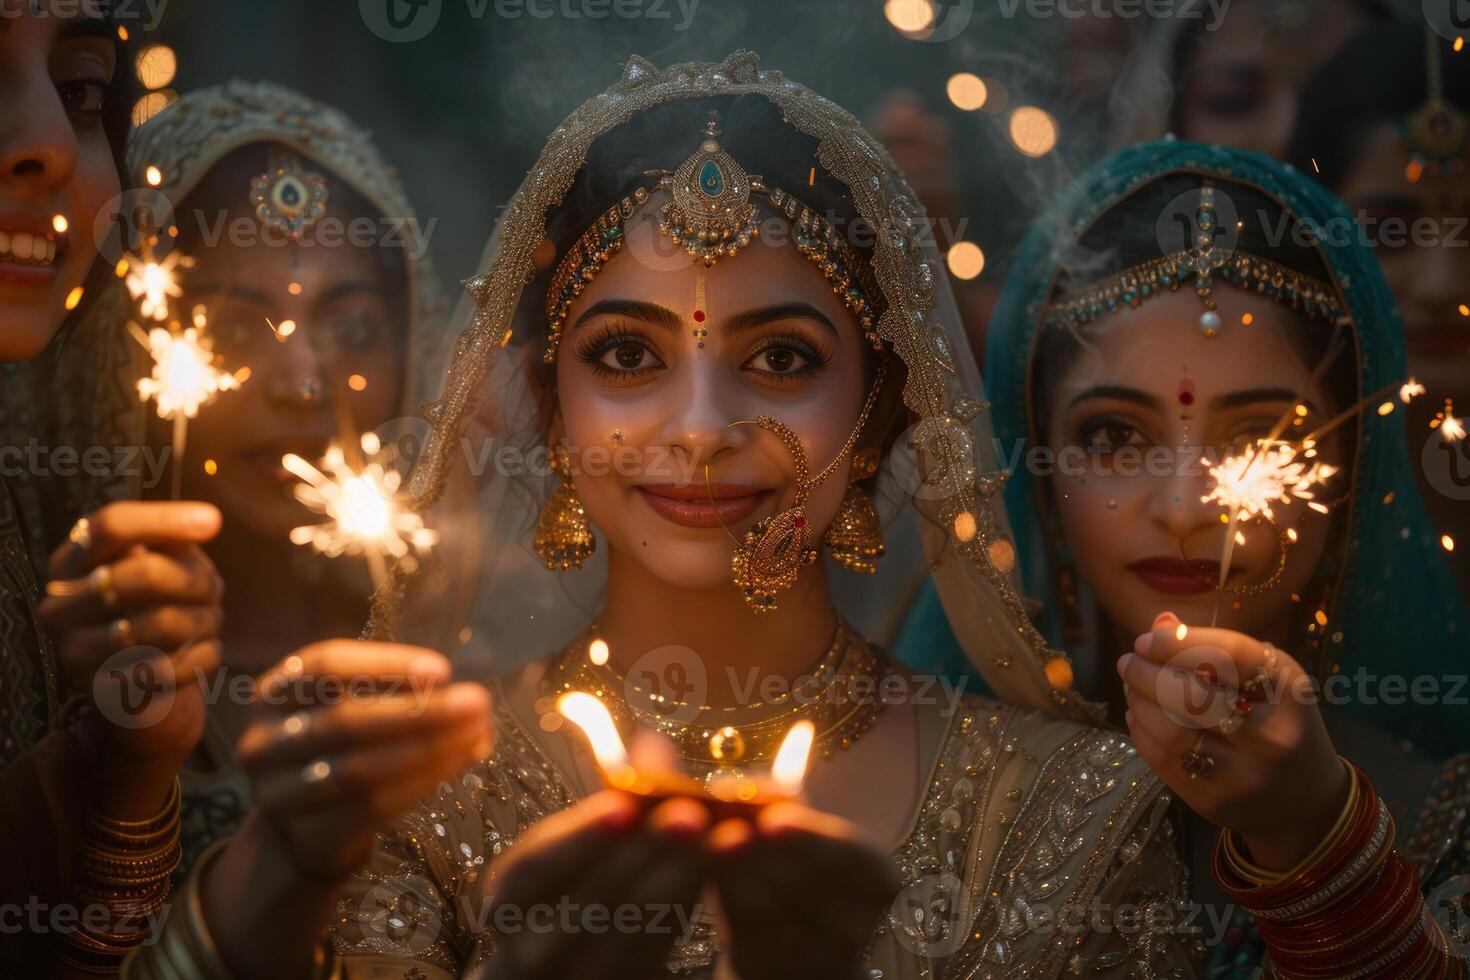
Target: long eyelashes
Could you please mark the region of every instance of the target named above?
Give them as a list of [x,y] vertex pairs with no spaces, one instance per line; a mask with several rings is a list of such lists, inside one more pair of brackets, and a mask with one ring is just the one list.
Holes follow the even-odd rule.
[[[656,347],[646,335],[621,321],[614,321],[596,330],[575,345],[574,354],[578,361],[587,365],[597,377],[612,380],[627,380],[666,367]],[[832,362],[832,355],[803,337],[791,333],[762,337],[742,360],[741,369],[758,376],[762,381],[780,384],[795,382],[814,377]],[[609,364],[609,353],[626,351],[632,363]]]
[[[776,335],[764,339],[743,361],[742,366],[755,371],[765,378],[781,383],[809,378],[821,372],[832,360],[832,356],[796,335]],[[801,365],[784,371],[770,366],[754,366],[758,359],[765,358],[768,362],[775,356],[782,360],[786,351],[803,359]]]
[[[655,350],[644,336],[631,330],[623,322],[613,322],[603,327],[578,344],[575,352],[578,360],[587,365],[598,378],[625,380],[655,369],[662,365]],[[639,348],[644,355],[640,360],[652,359],[652,364],[640,364],[635,367],[614,367],[606,363],[604,359],[608,353],[624,347]]]

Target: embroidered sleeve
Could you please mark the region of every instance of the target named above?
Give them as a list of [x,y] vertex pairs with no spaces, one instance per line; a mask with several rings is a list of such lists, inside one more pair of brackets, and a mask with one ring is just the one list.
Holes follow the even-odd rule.
[[1205,947],[1202,922],[1196,921],[1188,893],[1188,871],[1179,858],[1173,826],[1164,815],[1170,800],[1162,796],[1154,805],[1154,812],[1139,822],[1122,845],[1089,911],[1088,927],[1077,950],[1066,961],[1070,976],[1138,980],[1191,980],[1204,976]]

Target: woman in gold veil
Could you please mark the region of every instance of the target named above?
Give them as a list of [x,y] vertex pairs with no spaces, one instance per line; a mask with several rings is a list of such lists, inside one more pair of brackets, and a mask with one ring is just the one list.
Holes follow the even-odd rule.
[[[618,82],[563,121],[502,216],[459,316],[463,325],[408,493],[447,542],[481,542],[479,581],[457,581],[438,560],[397,567],[375,597],[372,640],[301,650],[264,679],[265,703],[241,745],[258,806],[233,842],[202,857],[160,942],[129,960],[129,976],[301,975],[311,968],[361,977],[552,976],[928,977],[1195,976],[1195,948],[1177,916],[1184,888],[1160,785],[1122,736],[1094,726],[1095,710],[1070,691],[1070,667],[1032,628],[1018,594],[986,404],[922,210],[885,151],[842,109],[740,51],[720,63],[656,67],[634,56]],[[944,690],[888,661],[879,647],[923,575],[931,573],[957,634],[1000,701]],[[567,692],[597,695],[625,736],[652,727],[666,737],[633,744],[637,771],[673,792],[631,793],[554,709]],[[378,674],[430,687],[418,712],[402,697],[369,708],[310,706],[306,681]],[[765,778],[784,735],[802,720],[815,732],[809,772],[796,799],[774,799]],[[491,673],[495,750],[479,744],[470,676]],[[740,778],[760,787],[755,800],[719,796]],[[453,649],[446,662],[405,642]],[[438,786],[411,806],[406,791]]]

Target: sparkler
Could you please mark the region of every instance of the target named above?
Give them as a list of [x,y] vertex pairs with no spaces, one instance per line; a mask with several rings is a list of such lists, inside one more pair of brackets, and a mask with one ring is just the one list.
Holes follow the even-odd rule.
[[365,555],[375,590],[384,581],[386,556],[411,562],[431,549],[438,541],[438,534],[424,525],[422,517],[405,506],[399,494],[402,476],[392,465],[375,433],[364,433],[359,442],[363,458],[351,460],[340,445],[333,443],[317,466],[292,453],[282,457],[282,467],[302,481],[294,489],[295,498],[312,512],[329,518],[325,523],[298,526],[290,532],[290,540],[297,545],[308,545],[329,558],[351,553]]
[[159,417],[173,422],[173,463],[172,499],[179,500],[188,421],[221,392],[237,389],[249,376],[248,368],[234,375],[215,366],[216,357],[204,332],[207,321],[204,307],[195,307],[192,326],[182,330],[172,330],[157,325],[146,333],[137,324],[130,321],[128,327],[140,344],[148,350],[153,361],[151,374],[137,382],[137,389],[143,401],[153,400]]
[[164,321],[169,320],[171,300],[182,297],[182,288],[178,281],[178,271],[192,266],[193,260],[175,249],[161,261],[154,260],[151,256],[137,257],[129,254],[119,265],[119,272],[132,299],[137,302],[139,315],[145,320]]
[[1430,428],[1438,430],[1442,438],[1447,442],[1457,442],[1466,438],[1466,429],[1461,419],[1457,418],[1453,412],[1453,403],[1451,399],[1446,399],[1444,409],[1430,423]]
[[1204,503],[1217,503],[1235,516],[1274,518],[1273,504],[1287,505],[1296,500],[1307,501],[1322,513],[1328,508],[1314,500],[1315,490],[1336,473],[1338,468],[1320,461],[1299,457],[1296,448],[1290,444],[1278,442],[1271,444],[1261,444],[1247,453],[1229,456],[1208,470],[1213,483],[1209,492],[1201,498]]

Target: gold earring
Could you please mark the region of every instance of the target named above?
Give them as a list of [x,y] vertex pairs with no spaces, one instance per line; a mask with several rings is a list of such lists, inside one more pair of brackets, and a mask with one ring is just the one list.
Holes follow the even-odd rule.
[[586,559],[594,553],[596,544],[582,504],[576,495],[569,457],[564,447],[558,446],[553,450],[550,463],[552,470],[564,478],[540,512],[533,544],[536,552],[549,570],[566,571],[572,568],[580,568]]
[[824,536],[824,542],[835,560],[851,571],[872,575],[876,570],[876,563],[886,551],[880,520],[871,499],[857,484],[877,473],[879,463],[879,451],[871,446],[854,454],[851,470],[850,483],[837,514]]
[[792,455],[796,471],[796,496],[792,507],[772,517],[761,520],[745,533],[732,554],[733,583],[742,590],[746,602],[757,612],[776,610],[776,594],[795,585],[801,566],[815,563],[817,556],[804,506],[810,494],[833,474],[841,461],[855,446],[881,389],[887,365],[886,360],[880,363],[874,383],[855,426],[841,450],[821,472],[809,478],[807,458],[798,436],[787,424],[769,416],[735,422],[730,425],[755,424],[777,435]]

